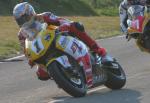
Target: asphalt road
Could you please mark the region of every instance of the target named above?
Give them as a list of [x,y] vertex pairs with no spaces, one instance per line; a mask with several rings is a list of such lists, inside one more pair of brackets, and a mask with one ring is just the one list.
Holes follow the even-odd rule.
[[102,86],[91,91],[85,97],[81,98],[74,98],[70,96],[62,90],[58,88],[56,84],[52,81],[51,80],[47,81],[41,81],[36,78],[35,71],[35,67],[34,69],[30,69],[30,68],[27,64],[27,63],[26,59],[22,58],[24,61],[0,63],[0,103],[149,103],[150,91],[150,55],[146,53],[141,52],[135,45],[134,40],[128,42],[122,37],[116,37],[110,39],[100,40],[101,45],[105,47],[106,47],[107,51],[117,59],[125,70],[127,77],[127,82],[124,88],[120,90],[113,91],[109,89]]

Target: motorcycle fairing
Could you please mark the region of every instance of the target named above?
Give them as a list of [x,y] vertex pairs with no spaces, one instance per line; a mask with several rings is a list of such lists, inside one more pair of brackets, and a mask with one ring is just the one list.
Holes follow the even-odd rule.
[[135,17],[137,18],[132,20],[127,20],[129,26],[128,31],[129,32],[131,33],[130,29],[133,29],[133,31],[138,32],[142,32],[143,28],[143,24],[145,17],[143,16],[137,16],[139,17]]
[[31,41],[31,40],[26,39],[25,41],[25,45],[26,57],[27,55],[29,59],[33,61],[38,59],[39,58],[43,56],[48,49],[52,43],[53,39],[54,41],[55,31],[53,30],[43,30],[40,32],[39,33],[35,39]]
[[70,36],[61,36],[61,35],[57,38],[56,43],[56,48],[58,48],[58,49],[63,51],[69,54],[75,58],[76,59],[83,56],[84,54],[85,56],[87,52],[88,54],[88,50],[85,44],[77,39],[74,38]]
[[67,56],[63,55],[64,56],[61,56],[55,59],[57,62],[58,62],[65,68],[71,67],[71,64],[70,64]]
[[143,24],[145,19],[145,12],[144,14],[145,10],[145,7],[140,5],[132,5],[134,6],[130,6],[128,9],[128,18],[127,23],[129,28],[128,29],[129,34],[131,31],[132,28],[134,30],[132,31],[141,32],[142,32],[143,28]]
[[72,56],[73,58],[77,60],[80,66],[82,66],[85,73],[87,85],[90,86],[88,87],[92,86],[92,68],[90,58],[88,51],[88,50],[85,44],[77,39],[70,36],[63,36],[61,35],[57,38],[56,43],[56,48],[63,51],[68,54]]

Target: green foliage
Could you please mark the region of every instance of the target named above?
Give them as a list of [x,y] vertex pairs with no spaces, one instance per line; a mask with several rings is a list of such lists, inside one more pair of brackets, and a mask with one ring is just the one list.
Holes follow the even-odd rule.
[[104,8],[100,9],[95,9],[98,14],[100,15],[111,16],[115,16],[119,15],[118,10],[118,8],[112,7],[108,8]]
[[106,1],[102,0],[91,0],[93,1],[97,1],[94,3],[95,2],[91,2],[91,6],[92,5],[96,8],[105,8],[114,7],[118,7],[118,6],[120,2],[120,0],[104,0]]
[[93,7],[96,8],[101,8],[114,7],[118,7],[121,1],[122,0],[81,0],[87,3]]
[[98,15],[113,16],[118,16],[118,8],[121,1],[122,0],[81,0],[87,3],[89,5],[95,10]]
[[[97,15],[95,11],[87,4],[84,2],[80,0],[25,0],[32,4],[35,9],[37,13],[48,11],[52,12],[58,15],[68,15],[66,16],[75,15],[82,15],[86,16],[93,15]],[[20,1],[18,0],[7,0],[3,1],[1,0],[0,3],[0,10],[1,8],[0,14],[5,15],[12,15],[13,7]],[[7,7],[9,8],[6,8]]]
[[19,53],[20,49],[20,47],[19,43],[16,42],[18,41],[9,41],[11,40],[7,41],[9,40],[5,41],[1,40],[0,43],[0,59],[4,59],[3,58],[11,56],[15,54]]
[[[65,15],[69,16],[74,15],[91,16],[91,15],[95,16],[100,15],[109,15],[109,16],[113,15],[117,15],[118,10],[118,6],[120,2],[120,0],[24,0],[25,1],[27,1],[33,5],[38,13],[42,12],[49,11],[53,12],[54,14],[61,15]],[[12,15],[13,8],[19,1],[23,1],[23,0],[0,0],[0,15]],[[92,2],[95,1],[97,2]]]

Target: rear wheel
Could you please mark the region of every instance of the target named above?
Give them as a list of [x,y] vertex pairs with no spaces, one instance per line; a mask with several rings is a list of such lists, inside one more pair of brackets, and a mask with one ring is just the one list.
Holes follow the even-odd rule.
[[112,62],[104,63],[104,68],[105,68],[107,72],[107,76],[108,80],[106,81],[105,86],[111,89],[120,89],[125,85],[126,81],[126,77],[125,73],[123,69],[119,63],[115,61]]
[[81,69],[76,73],[72,72],[74,71],[68,70],[64,70],[67,68],[65,68],[60,64],[57,62],[55,61],[51,63],[48,67],[48,72],[53,78],[59,87],[61,88],[72,96],[77,97],[82,97],[86,95],[86,88],[84,78],[83,73]]

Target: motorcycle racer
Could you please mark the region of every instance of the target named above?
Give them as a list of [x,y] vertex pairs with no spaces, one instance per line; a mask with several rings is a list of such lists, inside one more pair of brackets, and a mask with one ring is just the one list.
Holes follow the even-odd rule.
[[[88,36],[84,29],[84,27],[81,23],[77,22],[75,22],[68,20],[64,18],[59,17],[50,12],[45,12],[40,14],[36,14],[33,7],[28,2],[24,2],[16,5],[13,10],[13,15],[16,21],[20,28],[22,27],[23,24],[29,21],[34,16],[37,20],[46,22],[48,25],[52,25],[59,26],[59,30],[62,31],[67,31],[74,34],[74,36],[78,37],[81,40],[93,51],[97,53],[102,56],[105,56],[106,54],[106,50],[98,45],[95,41]],[[44,67],[38,66],[37,69],[36,73],[39,79],[42,80],[47,80],[49,79],[49,75],[48,74],[43,68]],[[25,43],[24,45],[26,37],[28,36],[26,32],[25,32],[21,29],[20,30],[18,33],[18,37],[22,47],[24,50]],[[30,61],[29,60],[29,65],[31,66],[35,65]]]
[[125,34],[129,33],[128,32],[127,30],[128,26],[127,22],[128,16],[127,12],[128,8],[132,5],[140,5],[144,6],[148,0],[124,0],[120,3],[119,10],[120,21],[121,31]]
[[[149,21],[150,5],[150,0],[123,0],[120,5],[119,9],[120,19],[120,24],[122,31],[126,36],[127,39],[129,40],[132,35],[133,38],[138,39],[137,42],[137,44],[141,51],[147,51],[149,52],[150,50],[149,39],[150,41],[149,30],[150,25]],[[133,34],[131,35],[131,28],[137,32],[139,33]],[[132,17],[132,21],[131,19]],[[140,34],[141,32],[141,36]],[[133,8],[135,9],[132,9]]]

